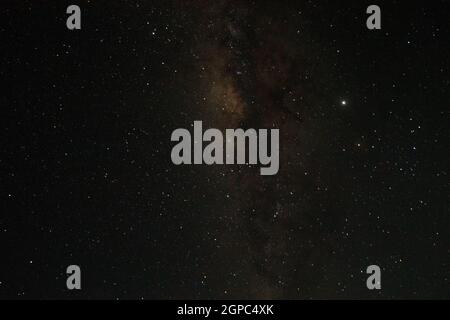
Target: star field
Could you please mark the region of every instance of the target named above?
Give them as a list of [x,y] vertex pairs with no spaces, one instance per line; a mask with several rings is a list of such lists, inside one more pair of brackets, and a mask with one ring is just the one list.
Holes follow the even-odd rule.
[[[70,31],[66,27],[68,1],[8,1],[2,3],[0,72],[5,81],[0,100],[2,108],[1,142],[0,298],[186,299],[449,298],[450,243],[449,188],[449,42],[448,5],[443,1],[376,1],[382,10],[382,30],[367,30],[365,10],[370,3],[363,1],[299,1],[290,4],[273,1],[219,1],[77,1],[82,13],[82,30]],[[195,119],[212,128],[275,128],[280,130],[280,170],[275,176],[261,176],[256,166],[175,166],[170,159],[172,131],[179,127],[191,130]],[[81,266],[83,286],[79,292],[66,289],[66,266],[73,264]],[[381,266],[383,290],[368,291],[366,267],[373,264]]]

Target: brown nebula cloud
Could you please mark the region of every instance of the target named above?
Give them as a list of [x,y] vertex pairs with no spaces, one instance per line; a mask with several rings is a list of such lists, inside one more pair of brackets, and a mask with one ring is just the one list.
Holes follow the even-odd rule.
[[321,196],[314,192],[327,181],[315,169],[315,161],[306,156],[313,150],[322,148],[320,127],[327,124],[317,122],[313,115],[320,112],[320,106],[327,103],[327,98],[319,88],[325,72],[313,62],[318,49],[308,37],[304,38],[304,44],[297,41],[295,30],[286,31],[284,21],[290,17],[289,11],[271,12],[270,6],[220,1],[208,6],[200,1],[189,4],[201,12],[198,17],[199,30],[204,30],[196,35],[196,51],[200,55],[198,68],[202,71],[201,85],[206,101],[201,106],[207,126],[222,128],[275,128],[280,130],[280,172],[274,177],[260,176],[258,168],[241,167],[228,170],[224,178],[220,180],[221,190],[233,200],[225,206],[217,204],[218,229],[222,231],[219,237],[221,255],[215,263],[216,271],[226,274],[238,271],[242,281],[231,293],[237,298],[244,296],[255,298],[282,298],[305,297],[314,293],[322,278],[321,268],[332,250],[333,241],[329,234],[336,217],[326,208],[315,208],[312,204]]

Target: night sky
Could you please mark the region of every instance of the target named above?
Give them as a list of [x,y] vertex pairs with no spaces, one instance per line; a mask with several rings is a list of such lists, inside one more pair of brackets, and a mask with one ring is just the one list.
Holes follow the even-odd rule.
[[[3,1],[0,22],[1,123],[0,178],[0,298],[23,299],[142,299],[198,299],[450,298],[449,125],[450,81],[449,5],[444,1],[113,1]],[[280,130],[280,170],[275,176],[261,176],[257,165],[173,165],[171,134],[176,128],[192,128],[194,120],[202,120],[204,128],[276,128]],[[66,268],[73,263],[82,269],[82,291],[66,289]],[[66,8],[72,3],[81,6],[82,30],[68,31]],[[382,7],[382,30],[368,30],[366,8],[373,3]],[[382,269],[382,290],[368,290],[366,268],[374,263]]]

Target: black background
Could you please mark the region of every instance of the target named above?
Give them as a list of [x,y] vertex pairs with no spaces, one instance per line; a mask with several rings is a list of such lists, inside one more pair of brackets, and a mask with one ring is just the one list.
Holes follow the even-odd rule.
[[[70,31],[66,27],[68,1],[3,1],[0,25],[2,94],[0,98],[2,119],[1,133],[0,298],[124,298],[128,299],[251,298],[295,299],[314,298],[450,298],[449,274],[448,147],[449,58],[448,5],[443,1],[376,1],[382,11],[382,31],[368,31],[365,25],[367,1],[213,1],[76,1],[82,12],[82,30]],[[202,120],[205,127],[230,128],[280,128],[280,172],[274,177],[260,177],[258,168],[231,166],[174,166],[170,159],[170,132],[179,127],[190,128],[194,120]],[[82,268],[82,291],[67,291],[65,268],[72,263]],[[382,268],[382,291],[366,290],[366,266],[377,264]]]

